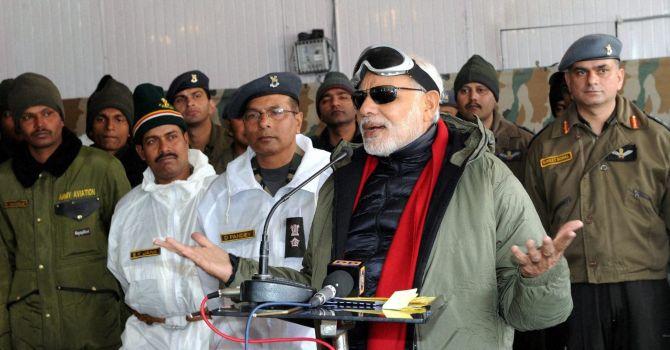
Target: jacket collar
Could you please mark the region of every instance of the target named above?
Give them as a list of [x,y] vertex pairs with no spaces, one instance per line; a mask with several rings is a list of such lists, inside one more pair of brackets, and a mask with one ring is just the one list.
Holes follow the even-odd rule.
[[147,192],[158,192],[164,189],[175,187],[182,188],[191,193],[197,193],[199,189],[203,186],[204,181],[211,176],[217,175],[216,174],[213,167],[208,163],[208,159],[200,150],[194,149],[189,149],[188,154],[189,162],[193,168],[192,174],[185,180],[177,180],[167,184],[157,184],[152,169],[148,166],[143,174],[144,178],[140,188]]
[[[613,120],[607,122],[613,124],[621,124],[626,128],[632,130],[640,130],[648,128],[649,122],[649,118],[645,113],[632,103],[631,103],[619,94],[617,94],[615,99],[616,103]],[[568,132],[575,126],[583,123],[580,119],[575,103],[572,103],[566,111],[563,117],[555,120],[551,132],[551,137],[556,138],[566,136],[566,134],[563,129],[564,122],[567,122]],[[637,128],[630,124],[634,117],[637,121]]]
[[[233,196],[240,192],[250,190],[258,190],[263,191],[263,189],[254,176],[251,164],[251,159],[256,156],[251,147],[247,147],[247,151],[228,164],[226,172],[221,176],[226,176],[230,195]],[[304,153],[301,163],[291,181],[284,187],[291,188],[295,187],[329,162],[330,153],[322,150],[313,148],[311,140],[307,137],[301,134],[296,134],[296,144]],[[314,180],[305,185],[302,190],[316,194],[319,187],[319,180]]]
[[27,143],[23,142],[20,146],[12,162],[12,169],[16,177],[24,188],[30,188],[37,180],[41,172],[46,171],[58,178],[62,176],[76,158],[82,146],[81,141],[77,138],[75,134],[65,127],[62,128],[62,142],[51,156],[47,160],[43,165],[39,163],[31,156]]

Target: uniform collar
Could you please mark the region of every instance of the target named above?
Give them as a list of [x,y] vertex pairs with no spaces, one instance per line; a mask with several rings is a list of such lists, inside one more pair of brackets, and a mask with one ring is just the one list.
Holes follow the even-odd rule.
[[[647,129],[649,121],[647,115],[636,106],[628,101],[618,93],[615,98],[616,104],[613,114],[606,122],[610,128],[614,124],[620,124],[631,130]],[[575,126],[579,124],[584,124],[579,115],[575,103],[572,103],[566,111],[563,117],[557,119],[554,123],[551,136],[554,138],[565,136],[564,126],[567,122],[568,132]],[[636,120],[637,125],[633,125],[633,120]]]
[[75,134],[65,127],[62,128],[62,141],[59,146],[43,165],[39,163],[31,156],[27,143],[23,142],[12,161],[12,168],[17,180],[21,183],[24,188],[30,188],[37,180],[41,172],[46,171],[56,177],[62,176],[76,158],[82,146],[81,141],[77,138]]
[[[228,164],[226,172],[220,176],[226,176],[230,195],[231,197],[240,192],[250,190],[258,190],[263,191],[263,189],[256,179],[252,170],[251,161],[255,156],[255,152],[248,146],[244,153]],[[301,134],[296,134],[296,144],[304,153],[302,160],[295,173],[291,181],[284,187],[293,188],[310,176],[329,161],[330,153],[325,151],[313,148],[311,140],[307,137]],[[319,186],[319,180],[315,179],[304,186],[302,190],[311,192],[315,194],[318,190]]]
[[167,184],[157,184],[155,181],[155,177],[151,168],[147,167],[143,174],[144,177],[141,186],[144,191],[151,192],[155,192],[164,189],[176,186],[186,188],[187,191],[195,190],[200,187],[205,179],[216,174],[213,167],[208,162],[208,158],[200,150],[194,149],[189,149],[188,152],[189,163],[193,168],[192,174],[185,180],[177,180]]
[[210,136],[208,142],[205,146],[204,151],[207,154],[211,154],[211,152],[215,149],[217,141],[221,140],[221,135],[223,132],[222,128],[217,125],[212,121],[210,119],[211,127]]

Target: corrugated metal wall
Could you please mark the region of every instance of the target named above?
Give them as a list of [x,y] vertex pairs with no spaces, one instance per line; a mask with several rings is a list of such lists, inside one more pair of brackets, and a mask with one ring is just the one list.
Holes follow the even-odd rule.
[[[670,56],[670,0],[469,0],[277,0],[255,1],[209,0],[0,0],[0,77],[15,76],[26,71],[37,71],[54,79],[65,97],[89,96],[102,74],[109,73],[132,86],[147,81],[167,86],[173,77],[188,69],[199,68],[209,75],[215,88],[233,87],[270,71],[289,69],[292,46],[298,33],[316,28],[324,29],[327,37],[333,38],[333,25],[336,29],[337,61],[341,70],[349,74],[360,51],[369,44],[384,42],[394,44],[431,61],[443,72],[456,72],[471,54],[477,53],[488,59],[499,69],[549,65],[558,61],[569,44],[577,37],[594,31],[616,33],[624,43],[624,59]],[[313,81],[316,76],[306,76],[306,81]]]
[[102,74],[109,73],[132,87],[142,82],[150,82],[167,87],[176,75],[191,69],[200,69],[210,76],[212,88],[235,87],[251,79],[271,71],[289,70],[292,46],[298,33],[316,28],[325,29],[325,36],[332,37],[332,2],[324,0],[287,0],[245,1],[193,0],[0,0],[0,77],[15,76],[26,71],[35,71],[46,75],[56,82],[64,97],[87,96],[93,91]]

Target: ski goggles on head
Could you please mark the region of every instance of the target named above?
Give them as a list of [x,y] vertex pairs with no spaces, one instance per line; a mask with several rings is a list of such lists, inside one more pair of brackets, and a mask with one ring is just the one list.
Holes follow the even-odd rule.
[[386,76],[409,75],[427,91],[435,90],[440,91],[436,83],[424,70],[420,68],[412,58],[401,51],[391,46],[385,45],[375,45],[367,48],[363,51],[354,67],[354,73],[352,79],[353,86],[358,88],[366,72],[370,72],[377,75]]

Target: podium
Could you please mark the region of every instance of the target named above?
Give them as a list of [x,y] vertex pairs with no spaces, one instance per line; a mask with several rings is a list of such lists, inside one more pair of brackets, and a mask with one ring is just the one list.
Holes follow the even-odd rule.
[[[263,309],[256,313],[256,317],[263,317],[280,319],[312,327],[314,321],[321,321],[316,333],[322,338],[333,339],[333,346],[339,350],[348,350],[347,331],[353,327],[356,322],[382,322],[414,324],[426,324],[436,317],[444,308],[445,304],[443,298],[436,298],[431,304],[424,307],[420,310],[414,310],[410,313],[399,311],[389,311],[378,308],[364,308],[344,307],[332,303],[316,308],[299,308]],[[256,305],[247,303],[239,303],[231,307],[210,310],[212,317],[239,317],[246,318]]]

